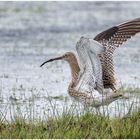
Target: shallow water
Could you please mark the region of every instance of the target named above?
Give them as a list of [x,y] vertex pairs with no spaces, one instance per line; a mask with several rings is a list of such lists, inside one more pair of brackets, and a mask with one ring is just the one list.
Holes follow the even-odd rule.
[[[38,114],[41,118],[45,109],[49,109],[48,102],[48,96],[61,96],[68,97],[67,88],[70,78],[70,71],[67,63],[62,61],[50,63],[42,68],[39,67],[42,62],[52,57],[61,55],[67,51],[71,51],[75,52],[75,44],[81,36],[95,37],[94,36],[105,29],[120,23],[140,16],[140,2],[0,2],[0,74],[0,111],[1,115],[7,111],[5,118],[9,120],[11,115],[14,114],[14,110],[20,107],[23,114],[29,114],[30,107],[34,107],[34,112]],[[123,85],[126,87],[140,87],[140,46],[139,48],[140,40],[140,34],[138,34],[122,46],[116,50],[115,57],[115,65],[117,82],[118,88]],[[60,109],[65,101],[53,100],[53,102],[57,102]],[[68,102],[68,106],[73,101],[69,100]],[[122,102],[128,103],[126,102],[132,103],[127,100]],[[14,100],[14,109],[12,104]],[[118,101],[121,108],[121,102]],[[135,96],[132,100],[133,103],[134,98],[137,99]],[[19,102],[17,106],[15,102]]]

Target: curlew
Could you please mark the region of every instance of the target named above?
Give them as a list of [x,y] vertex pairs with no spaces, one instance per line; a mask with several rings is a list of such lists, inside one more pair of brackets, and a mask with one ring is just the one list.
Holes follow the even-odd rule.
[[[104,31],[97,35],[94,39],[83,37],[82,36],[76,45],[76,49],[79,57],[79,65],[74,53],[70,52],[65,53],[64,55],[56,58],[54,58],[44,62],[41,66],[41,67],[45,64],[49,62],[51,62],[55,60],[61,60],[61,59],[66,61],[70,64],[72,78],[70,83],[68,87],[68,92],[70,96],[86,105],[89,105],[94,107],[98,107],[102,105],[105,105],[109,104],[117,99],[122,96],[122,94],[116,93],[115,82],[114,70],[113,59],[113,54],[116,48],[118,47],[126,41],[137,33],[140,32],[140,18],[138,18],[131,21],[115,26]],[[105,94],[103,91],[104,88],[110,88],[115,92],[112,94]]]

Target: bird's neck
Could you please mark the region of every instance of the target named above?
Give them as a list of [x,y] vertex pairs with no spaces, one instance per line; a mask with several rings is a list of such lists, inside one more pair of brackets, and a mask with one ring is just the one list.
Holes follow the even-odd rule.
[[69,62],[70,67],[71,71],[71,75],[72,77],[71,82],[69,86],[71,87],[75,86],[78,79],[78,77],[80,69],[76,58],[74,60]]

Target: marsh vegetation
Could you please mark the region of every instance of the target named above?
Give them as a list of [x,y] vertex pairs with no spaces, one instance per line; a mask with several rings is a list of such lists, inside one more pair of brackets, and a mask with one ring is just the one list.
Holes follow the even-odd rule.
[[[82,105],[69,102],[70,101],[69,97],[57,96],[52,97],[45,98],[46,103],[42,114],[37,114],[39,113],[35,102],[36,97],[32,98],[28,103],[24,102],[26,104],[26,108],[24,108],[24,113],[22,105],[18,103],[18,99],[11,98],[12,103],[9,109],[7,105],[4,110],[0,112],[0,138],[58,138],[140,138],[140,112],[139,108],[140,100],[133,100],[130,104],[126,104],[126,100],[129,100],[130,103],[130,99],[124,99],[119,102],[114,104],[116,106],[110,105],[112,106],[103,107],[98,110],[94,108],[84,108]],[[135,97],[140,98],[140,88],[134,89],[126,89],[123,87],[118,90],[122,93],[127,93],[127,97],[129,94],[129,98],[133,98],[131,95],[135,94]],[[56,103],[60,100],[60,104]],[[123,112],[120,111],[124,108]],[[63,105],[62,103],[63,100]]]

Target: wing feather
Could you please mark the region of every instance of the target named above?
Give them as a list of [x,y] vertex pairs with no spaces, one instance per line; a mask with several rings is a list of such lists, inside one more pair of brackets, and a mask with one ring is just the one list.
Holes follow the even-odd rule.
[[129,39],[136,34],[140,32],[140,18],[138,18],[131,21],[115,26],[104,31],[98,34],[94,39],[95,40],[99,42],[104,46],[106,47],[106,52],[104,54],[100,55],[99,56],[101,61],[103,72],[103,83],[105,88],[110,88],[114,89],[115,87],[115,80],[114,71],[113,58],[113,54],[116,48],[123,44],[125,42]]
[[76,48],[77,52],[79,56],[80,67],[79,82],[77,86],[78,90],[82,90],[82,91],[86,90],[90,92],[90,94],[93,89],[97,89],[99,92],[100,93],[104,93],[102,92],[103,90],[102,75],[102,71],[101,64],[98,54],[104,52],[105,50],[103,46],[97,42],[92,40],[93,39],[83,38],[85,37],[81,38],[79,42],[77,43]]

